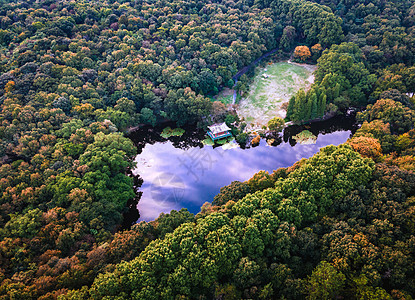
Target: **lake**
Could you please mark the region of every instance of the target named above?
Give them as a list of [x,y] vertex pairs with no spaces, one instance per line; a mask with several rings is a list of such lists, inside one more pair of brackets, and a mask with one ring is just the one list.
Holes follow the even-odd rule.
[[[201,141],[205,138],[205,132],[189,127],[183,136],[165,139],[160,136],[161,128],[144,128],[132,133],[130,137],[137,146],[139,153],[136,158],[137,166],[133,171],[133,175],[138,175],[142,178],[143,183],[139,190],[142,194],[138,207],[140,215],[139,221],[143,220],[147,221],[154,220],[162,212],[167,213],[174,209],[178,210],[184,207],[194,214],[198,213],[205,202],[211,202],[214,196],[218,194],[221,187],[225,186],[236,180],[245,181],[261,170],[271,172],[279,168],[291,166],[297,161],[303,158],[308,158],[318,152],[320,148],[330,145],[338,145],[345,142],[357,128],[353,116],[347,117],[339,116],[326,121],[315,123],[305,126],[291,126],[286,128],[283,133],[278,136],[271,147],[263,138],[258,146],[245,149],[239,148],[225,149],[221,147],[204,146]],[[292,137],[306,129],[318,137],[315,144],[298,144]]]

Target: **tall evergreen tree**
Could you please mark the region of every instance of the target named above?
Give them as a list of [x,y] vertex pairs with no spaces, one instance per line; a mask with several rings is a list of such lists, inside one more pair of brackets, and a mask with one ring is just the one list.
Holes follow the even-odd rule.
[[296,96],[295,107],[294,112],[293,121],[298,122],[302,122],[307,119],[307,103],[306,95],[303,89],[300,89]]
[[340,96],[340,84],[338,83],[336,83],[335,87],[333,89],[333,99],[334,99]]
[[304,121],[310,120],[311,118],[312,104],[312,100],[309,93],[308,95],[307,93],[306,99],[307,99],[306,103],[305,112],[305,117]]
[[318,99],[316,93],[313,91],[311,91],[309,98],[310,98],[311,104],[311,110],[310,119],[315,119],[319,117],[318,104]]
[[288,120],[292,120],[291,119],[294,113],[295,102],[296,98],[295,96],[292,96],[289,101],[289,103],[287,109],[286,119]]
[[324,113],[326,108],[327,100],[327,96],[323,93],[322,92],[321,99],[321,103],[319,107],[319,116],[322,117],[324,116]]

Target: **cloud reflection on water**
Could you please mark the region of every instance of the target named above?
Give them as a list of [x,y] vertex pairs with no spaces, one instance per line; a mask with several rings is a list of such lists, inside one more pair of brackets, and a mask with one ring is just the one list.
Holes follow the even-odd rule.
[[144,181],[140,190],[144,193],[138,205],[138,209],[140,213],[140,220],[148,221],[157,218],[161,212],[168,213],[173,209],[178,210],[185,206],[192,213],[200,212],[200,207],[203,203],[212,201],[214,196],[219,193],[220,188],[236,180],[243,181],[247,180],[260,170],[271,172],[281,167],[286,167],[290,166],[300,159],[311,157],[321,148],[331,144],[338,145],[345,142],[350,135],[351,131],[339,131],[318,136],[316,144],[310,145],[297,144],[293,147],[288,143],[283,143],[275,147],[269,147],[263,139],[258,147],[247,149],[233,148],[235,149],[224,150],[220,147],[214,149],[208,145],[202,148],[192,148],[185,150],[174,147],[171,142],[146,145],[141,154],[136,157],[137,167],[133,173],[140,174]]

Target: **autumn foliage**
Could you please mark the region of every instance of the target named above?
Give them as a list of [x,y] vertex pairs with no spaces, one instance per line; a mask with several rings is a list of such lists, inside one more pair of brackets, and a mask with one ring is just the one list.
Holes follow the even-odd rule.
[[297,46],[294,51],[294,59],[298,60],[302,62],[303,62],[310,58],[311,57],[311,53],[309,48],[306,46]]
[[251,141],[251,144],[254,145],[258,145],[261,139],[260,135],[256,135]]
[[311,51],[313,54],[318,53],[320,53],[323,49],[321,45],[320,44],[316,44],[311,47]]
[[[282,299],[410,299],[415,297],[415,161],[414,102],[405,94],[415,92],[415,22],[413,0],[354,1],[317,0],[150,1],[78,1],[0,1],[0,299]],[[296,45],[313,45],[297,47],[294,52],[296,61],[318,61],[314,84],[308,91],[302,90],[290,101],[286,118],[299,123],[346,111],[351,106],[362,107],[371,104],[357,116],[362,125],[347,145],[322,149],[316,156],[272,173],[261,171],[245,182],[234,182],[220,191],[213,206],[206,203],[196,217],[185,209],[161,215],[156,220],[137,224],[122,216],[136,207],[138,179],[128,175],[134,164],[137,148],[125,134],[127,128],[139,125],[154,125],[167,120],[176,122],[178,126],[198,123],[201,127],[208,118],[228,121],[225,105],[210,101],[222,88],[234,86],[237,72],[274,48],[289,54]],[[249,79],[248,73],[240,77],[236,85],[237,91],[247,91]],[[238,136],[244,144],[247,134]]]
[[362,137],[355,137],[351,139],[350,138],[347,142],[354,150],[358,152],[364,157],[372,158],[375,161],[379,159],[379,158],[382,154],[382,150],[381,145],[377,139],[369,137],[365,137],[361,136]]

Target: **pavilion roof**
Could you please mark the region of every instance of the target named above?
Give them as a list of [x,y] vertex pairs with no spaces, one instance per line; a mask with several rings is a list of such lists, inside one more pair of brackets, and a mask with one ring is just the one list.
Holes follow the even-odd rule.
[[227,123],[222,123],[220,124],[213,124],[212,126],[208,126],[209,130],[214,134],[215,134],[228,131],[232,129],[225,124]]

